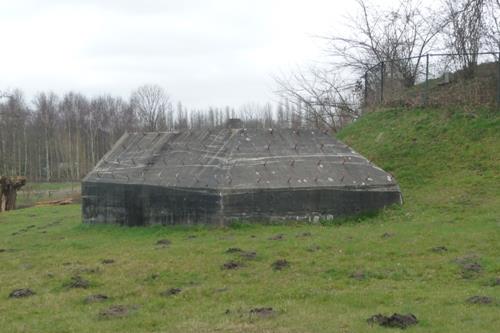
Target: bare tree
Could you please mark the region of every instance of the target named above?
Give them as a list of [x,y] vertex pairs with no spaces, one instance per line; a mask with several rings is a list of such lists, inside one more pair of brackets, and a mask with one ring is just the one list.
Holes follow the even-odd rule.
[[175,128],[181,130],[186,129],[189,127],[188,118],[188,112],[183,106],[180,100],[177,104],[177,112],[176,123]]
[[486,15],[484,20],[485,22],[485,38],[484,45],[487,52],[495,53],[497,60],[499,59],[500,45],[500,0],[488,0],[486,3]]
[[5,211],[14,210],[16,209],[16,205],[17,191],[26,184],[26,177],[10,177],[0,176],[0,212]]
[[[345,85],[337,73],[323,69],[311,68],[306,71],[296,71],[287,77],[274,77],[278,87],[277,93],[286,101],[291,101],[295,105],[292,126],[296,126],[304,121],[311,126],[318,128],[325,128],[336,131],[359,116],[360,110],[358,103],[355,100],[355,86],[351,85]],[[281,115],[278,113],[278,121]],[[281,108],[277,110],[280,112]]]
[[56,121],[56,112],[57,96],[51,92],[49,93],[39,93],[35,98],[33,102],[37,109],[43,129],[42,139],[44,143],[45,181],[49,182],[51,180],[52,172],[52,165],[51,161],[54,155],[50,153],[55,151],[53,149],[54,140],[53,138],[55,133],[54,128]]
[[140,87],[132,93],[131,104],[134,109],[137,113],[139,119],[145,131],[157,131],[166,130],[167,128],[171,128],[172,124],[167,124],[167,118],[172,118],[172,104],[169,96],[163,88],[157,85],[151,85],[147,84]]
[[463,70],[465,76],[470,77],[474,75],[478,60],[478,52],[480,51],[482,38],[485,32],[484,25],[485,0],[445,0],[445,5],[448,24],[446,25],[445,35],[447,46],[456,55],[452,57],[457,61]]
[[0,99],[2,98],[6,98],[10,96],[11,96],[9,92],[0,90]]
[[347,24],[351,31],[350,35],[342,36],[336,35],[324,37],[328,43],[327,51],[334,59],[334,64],[349,68],[359,75],[380,62],[388,62],[393,70],[401,76],[405,86],[412,86],[415,82],[420,67],[420,57],[431,49],[437,36],[441,31],[445,23],[441,20],[434,10],[423,7],[420,2],[412,0],[401,0],[396,8],[385,10],[378,10],[370,5],[368,0],[356,0],[360,9],[359,15],[348,17]]

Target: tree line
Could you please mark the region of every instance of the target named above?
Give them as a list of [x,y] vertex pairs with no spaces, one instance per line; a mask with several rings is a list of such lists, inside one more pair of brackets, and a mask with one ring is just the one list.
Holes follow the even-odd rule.
[[247,104],[237,108],[227,106],[222,108],[214,107],[203,109],[188,110],[181,102],[174,103],[166,90],[157,85],[144,85],[135,90],[127,100],[120,97],[105,95],[90,98],[78,92],[69,92],[60,96],[52,92],[43,92],[36,94],[32,100],[28,101],[22,91],[18,89],[2,94],[0,101],[0,175],[9,176],[26,176],[29,181],[56,181],[79,180],[87,174],[99,160],[125,132],[144,132],[212,128],[224,126],[228,118],[241,118],[247,127],[299,127],[303,125],[295,104],[285,101],[276,107],[270,104]]

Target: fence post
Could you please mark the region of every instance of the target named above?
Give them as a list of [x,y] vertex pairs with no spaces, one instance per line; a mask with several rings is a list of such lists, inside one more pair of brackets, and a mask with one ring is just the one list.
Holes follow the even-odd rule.
[[364,103],[366,108],[368,105],[368,99],[367,101],[368,95],[368,71],[366,71],[364,77]]
[[380,100],[381,104],[383,103],[384,99],[384,80],[385,64],[383,60],[381,63],[381,81],[380,94],[381,92]]
[[429,61],[430,57],[429,54],[426,54],[426,68],[425,81],[425,85],[424,102],[424,106],[428,106],[429,90]]
[[500,111],[500,53],[498,53],[498,60],[497,65],[498,69],[497,76],[497,107]]

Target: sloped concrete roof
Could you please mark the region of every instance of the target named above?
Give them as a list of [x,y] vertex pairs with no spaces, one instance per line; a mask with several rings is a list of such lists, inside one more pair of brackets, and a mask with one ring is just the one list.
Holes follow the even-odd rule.
[[208,190],[241,191],[247,189],[269,189],[342,188],[369,191],[399,190],[393,177],[341,142],[324,132],[308,129],[223,129],[175,132],[133,133],[125,134],[104,157],[83,182],[104,183],[140,184],[197,190]]

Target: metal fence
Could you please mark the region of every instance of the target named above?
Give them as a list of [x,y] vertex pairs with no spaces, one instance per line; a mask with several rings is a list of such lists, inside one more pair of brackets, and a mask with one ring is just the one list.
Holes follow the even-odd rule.
[[[361,80],[363,92],[363,106],[368,109],[381,105],[392,106],[404,105],[409,106],[444,106],[467,105],[495,106],[500,107],[500,53],[478,53],[476,54],[427,54],[416,57],[386,61],[381,62],[367,70]],[[478,65],[466,67],[462,65],[464,57],[474,60]]]

